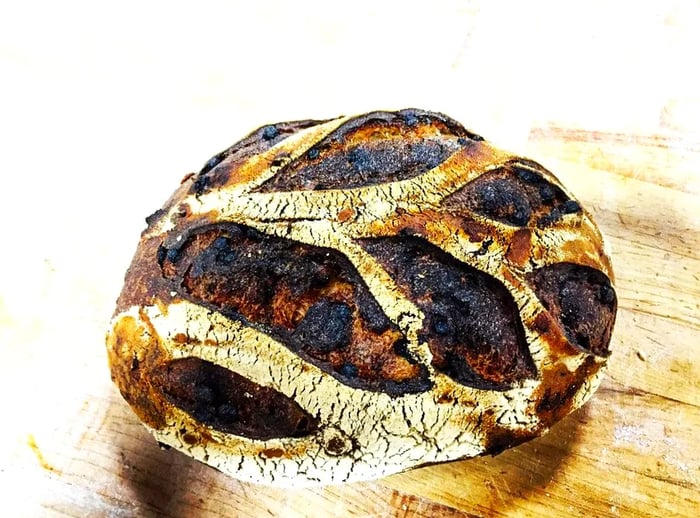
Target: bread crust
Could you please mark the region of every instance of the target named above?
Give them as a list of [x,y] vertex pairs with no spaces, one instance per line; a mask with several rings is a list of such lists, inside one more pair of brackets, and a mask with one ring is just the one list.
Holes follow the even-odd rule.
[[198,174],[188,176],[161,209],[149,217],[120,295],[106,341],[113,380],[141,420],[159,440],[239,479],[285,487],[372,479],[425,464],[496,453],[540,435],[587,400],[599,384],[606,361],[617,306],[612,268],[600,232],[589,214],[551,172],[535,162],[500,150],[445,115],[411,109],[316,121],[301,121],[264,126],[209,160]]

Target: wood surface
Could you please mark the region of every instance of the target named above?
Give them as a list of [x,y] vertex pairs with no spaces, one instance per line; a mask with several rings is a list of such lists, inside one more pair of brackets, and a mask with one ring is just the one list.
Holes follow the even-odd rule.
[[[693,1],[649,2],[480,2],[351,2],[335,8],[303,2],[199,3],[186,9],[174,3],[129,1],[112,4],[69,0],[65,2],[31,1],[0,6],[0,169],[4,217],[0,271],[0,381],[3,421],[0,431],[0,488],[3,516],[165,516],[182,517],[249,516],[451,516],[697,516],[700,509],[700,81],[696,78],[700,5]],[[212,155],[263,123],[410,106],[445,112],[500,146],[528,155],[553,170],[594,215],[610,244],[620,305],[607,377],[591,401],[541,438],[501,454],[418,469],[373,482],[302,490],[280,490],[237,482],[174,451],[161,451],[110,383],[103,336],[145,217],[159,207],[186,173],[198,169]]]

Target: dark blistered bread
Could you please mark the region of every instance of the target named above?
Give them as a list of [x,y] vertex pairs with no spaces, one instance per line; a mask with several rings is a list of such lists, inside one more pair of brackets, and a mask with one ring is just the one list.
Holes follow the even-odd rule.
[[208,161],[198,174],[187,177],[162,209],[150,216],[126,278],[107,340],[111,374],[125,399],[158,440],[238,478],[286,486],[370,479],[424,464],[498,452],[540,435],[588,399],[599,383],[616,314],[613,274],[599,231],[590,216],[553,175],[539,164],[497,149],[446,116],[414,109],[324,120],[266,125]]

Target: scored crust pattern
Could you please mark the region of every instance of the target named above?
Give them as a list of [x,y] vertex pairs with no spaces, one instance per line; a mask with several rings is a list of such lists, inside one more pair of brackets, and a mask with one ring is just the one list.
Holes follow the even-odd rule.
[[126,278],[106,340],[112,377],[129,404],[158,440],[238,478],[283,486],[321,484],[375,478],[416,466],[501,451],[538,436],[585,402],[596,388],[606,361],[617,305],[610,262],[595,222],[551,172],[534,162],[497,149],[444,115],[414,109],[324,120],[266,125],[208,161],[199,174],[187,176],[162,209],[150,216]]

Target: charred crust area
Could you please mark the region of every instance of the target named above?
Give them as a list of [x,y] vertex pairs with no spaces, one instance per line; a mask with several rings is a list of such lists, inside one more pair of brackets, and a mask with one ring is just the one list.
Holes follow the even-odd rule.
[[492,234],[493,230],[489,227],[471,218],[463,217],[459,217],[459,227],[464,231],[470,242],[484,242],[488,240]]
[[172,301],[170,282],[163,278],[156,260],[161,252],[160,239],[145,239],[141,241],[125,277],[124,285],[116,305],[115,315],[133,306],[145,306],[152,305],[157,302],[166,304]]
[[373,297],[350,261],[337,251],[308,245],[287,239],[263,234],[249,227],[235,224],[215,224],[199,229],[183,239],[176,248],[161,247],[158,258],[162,274],[183,297],[216,310],[227,316],[244,322],[271,336],[347,385],[370,390],[380,390],[393,395],[428,390],[430,386],[427,369],[415,362],[401,345],[406,340],[398,327],[390,321]]
[[210,158],[195,177],[190,188],[190,194],[200,195],[211,190],[226,185],[235,173],[237,167],[246,160],[269,149],[276,144],[293,134],[304,129],[326,122],[319,120],[304,120],[300,121],[285,122],[267,125],[259,128],[232,146]]
[[565,366],[562,365],[548,373],[548,380],[553,381],[552,385],[543,390],[535,407],[538,415],[546,413],[561,412],[568,414],[570,407],[570,403],[575,395],[581,387],[582,379],[578,379],[572,382],[572,373],[568,371]]
[[146,223],[148,228],[143,232],[146,233],[151,230],[165,219],[167,219],[171,214],[175,214],[182,221],[185,217],[190,215],[190,209],[187,203],[182,202],[190,190],[194,173],[190,173],[183,179],[181,183],[161,208],[145,218]]
[[258,188],[258,192],[340,189],[360,187],[413,178],[437,166],[458,150],[481,138],[465,130],[460,124],[444,115],[412,109],[395,112],[374,112],[350,120],[309,149],[306,154],[285,167],[274,177]]
[[480,176],[443,200],[443,206],[458,213],[465,210],[515,227],[537,227],[542,228],[552,225],[566,215],[581,213],[582,209],[578,202],[568,197],[561,188],[547,180],[544,175],[533,168],[523,166],[521,162],[512,162]]
[[518,382],[536,376],[536,371],[526,340],[515,302],[505,287],[494,278],[457,260],[423,239],[415,237],[365,239],[361,241],[362,246],[390,273],[402,290],[425,314],[425,321],[419,339],[426,341],[433,355],[432,365],[461,384],[482,389],[506,390]]
[[542,426],[538,425],[533,427],[514,428],[501,422],[502,418],[505,413],[503,410],[497,411],[493,408],[486,408],[478,417],[478,427],[484,440],[483,451],[480,455],[497,455],[508,449],[518,446],[541,435],[544,430]]
[[150,379],[150,370],[167,360],[167,354],[161,344],[155,331],[147,324],[148,320],[143,313],[140,319],[130,315],[122,316],[116,320],[112,329],[107,338],[107,350],[112,379],[119,389],[122,395],[140,419],[149,426],[155,429],[161,429],[166,425],[165,418],[166,410],[159,392],[153,388]]
[[615,319],[617,306],[617,300],[615,291],[606,275],[596,269],[571,263],[556,263],[533,271],[525,277],[544,306],[555,320],[560,323],[568,340],[579,349],[597,356],[606,357],[610,354],[608,348]]
[[[181,203],[189,187],[186,181],[172,194],[163,207],[146,218],[147,228],[144,232],[125,276],[123,288],[117,301],[114,317],[132,306],[147,306],[157,304],[168,304],[175,299],[171,294],[172,288],[170,282],[163,278],[159,266],[160,255],[164,253],[161,237],[147,237],[149,232],[176,206],[180,205],[184,208],[185,204]],[[183,217],[177,222],[180,228],[200,225],[209,218],[209,214],[196,217],[191,216]]]
[[493,426],[484,434],[486,441],[483,454],[496,455],[506,450],[517,446],[535,438],[541,434],[528,430],[515,430],[505,427]]
[[154,370],[152,374],[152,382],[168,401],[191,416],[197,421],[218,431],[242,436],[251,439],[265,440],[283,437],[303,437],[315,432],[319,425],[319,420],[301,408],[296,402],[274,389],[260,385],[223,367],[195,357],[189,357],[171,361]]
[[574,398],[583,387],[600,369],[600,364],[596,362],[593,356],[588,356],[579,368],[574,372],[569,371],[564,364],[557,364],[544,372],[542,382],[533,396],[535,402],[535,409],[542,427],[548,428],[563,418],[574,410]]

